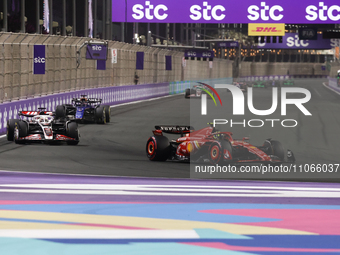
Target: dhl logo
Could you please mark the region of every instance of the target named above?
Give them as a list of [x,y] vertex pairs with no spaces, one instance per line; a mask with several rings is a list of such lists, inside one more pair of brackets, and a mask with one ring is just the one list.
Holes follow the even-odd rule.
[[248,35],[251,36],[284,36],[285,32],[285,24],[250,24],[252,23],[248,24]]
[[257,27],[256,30],[253,30],[254,33],[254,31],[256,32],[280,32],[283,30],[277,30],[276,27]]

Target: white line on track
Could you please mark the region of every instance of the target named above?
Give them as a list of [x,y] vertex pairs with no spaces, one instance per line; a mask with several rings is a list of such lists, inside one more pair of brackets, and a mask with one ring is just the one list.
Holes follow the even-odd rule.
[[327,88],[333,92],[334,92],[339,95],[340,95],[340,93],[335,90],[331,88],[327,85],[324,83],[323,82],[323,86]]

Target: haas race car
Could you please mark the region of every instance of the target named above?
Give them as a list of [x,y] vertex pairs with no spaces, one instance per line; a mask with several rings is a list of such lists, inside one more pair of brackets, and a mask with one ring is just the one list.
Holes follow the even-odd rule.
[[78,124],[73,120],[69,120],[65,118],[53,114],[53,112],[45,111],[44,112],[44,108],[39,108],[39,111],[21,111],[17,114],[21,117],[27,117],[27,119],[22,118],[20,119],[9,119],[7,122],[7,141],[14,141],[18,144],[22,144],[35,141],[37,142],[54,143],[59,141],[63,141],[70,145],[76,145],[79,143],[79,139]]
[[70,119],[71,115],[77,122],[88,123],[92,123],[105,124],[110,122],[110,106],[101,104],[102,99],[94,98],[88,98],[87,95],[81,95],[81,98],[72,98],[72,104],[68,104],[60,105],[56,107],[56,114],[66,117],[67,115]]
[[195,85],[191,88],[186,89],[185,92],[185,98],[200,98],[202,94],[202,93],[209,94],[213,93],[214,89],[209,85],[204,83],[198,82],[196,82],[200,85]]
[[[279,141],[268,139],[264,141],[263,145],[259,146],[251,145],[246,137],[240,140],[233,139],[231,132],[220,132],[211,126],[195,131],[191,126],[155,126],[154,135],[148,139],[146,146],[146,154],[150,161],[163,161],[170,160],[188,162],[208,162],[213,164],[252,163],[259,163],[280,164],[286,162],[295,162],[295,158],[292,151],[284,149],[282,145]],[[170,141],[163,133],[178,134],[182,135],[178,139]]]

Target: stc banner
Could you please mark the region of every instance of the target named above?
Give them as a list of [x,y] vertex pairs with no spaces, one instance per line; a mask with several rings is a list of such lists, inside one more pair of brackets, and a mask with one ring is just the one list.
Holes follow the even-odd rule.
[[33,74],[45,74],[45,64],[46,60],[45,55],[45,45],[34,45],[34,50],[33,69]]
[[136,22],[159,23],[280,23],[311,24],[309,23],[322,24],[339,23],[340,19],[340,4],[339,0],[325,0],[321,1],[315,0],[302,0],[298,1],[294,0],[266,0],[268,1],[250,0],[235,1],[231,0],[188,0],[184,1],[180,0],[167,1],[159,0],[112,0],[112,22]]
[[265,43],[267,42],[262,43],[258,42],[258,48],[261,49],[331,49],[339,45],[340,40],[338,39],[324,39],[322,38],[322,34],[318,34],[317,40],[301,40],[299,39],[299,35],[296,33],[286,33],[283,37],[282,43]]

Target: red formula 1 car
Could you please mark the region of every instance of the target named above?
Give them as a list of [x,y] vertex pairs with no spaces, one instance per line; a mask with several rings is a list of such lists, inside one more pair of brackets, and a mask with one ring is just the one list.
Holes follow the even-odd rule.
[[65,118],[60,118],[52,112],[48,111],[44,111],[44,108],[39,108],[39,111],[21,111],[17,114],[21,117],[25,117],[30,119],[9,119],[7,122],[7,141],[14,141],[18,144],[22,144],[30,142],[40,142],[51,143],[64,141],[69,145],[77,145],[79,142],[79,138],[78,125],[74,120],[70,120]]
[[[147,157],[152,161],[160,161],[171,160],[189,162],[209,162],[212,164],[222,164],[223,162],[228,164],[235,163],[261,163],[263,162],[275,164],[279,164],[285,162],[295,162],[295,158],[291,150],[285,150],[280,142],[270,139],[265,140],[263,146],[254,146],[248,143],[246,137],[240,140],[233,139],[231,132],[220,132],[211,126],[195,131],[191,126],[155,126],[154,135],[148,139],[146,146]],[[181,134],[180,138],[170,141],[167,137],[163,136],[163,133]]]

